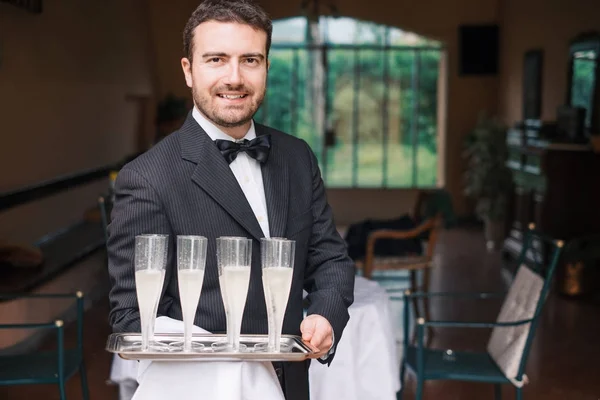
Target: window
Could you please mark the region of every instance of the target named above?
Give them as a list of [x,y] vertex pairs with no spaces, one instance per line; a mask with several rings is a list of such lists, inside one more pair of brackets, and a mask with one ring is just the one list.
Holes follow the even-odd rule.
[[593,50],[587,51],[578,51],[573,54],[572,71],[571,105],[577,107],[581,107],[586,110],[585,125],[588,129],[591,125],[593,102],[593,90],[595,87],[595,80],[597,64],[597,53]]
[[389,188],[426,187],[435,186],[437,181],[437,91],[441,46],[436,42],[393,28],[347,18],[322,17],[318,22],[309,23],[304,17],[274,21],[267,96],[256,117],[258,121],[292,134],[306,140],[318,157],[327,187]]

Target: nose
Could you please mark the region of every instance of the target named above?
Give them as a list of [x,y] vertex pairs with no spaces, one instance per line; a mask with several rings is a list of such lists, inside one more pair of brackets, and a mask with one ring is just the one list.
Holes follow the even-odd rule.
[[225,83],[231,86],[237,86],[243,84],[243,80],[242,73],[238,62],[232,62],[229,67],[228,72],[225,78]]

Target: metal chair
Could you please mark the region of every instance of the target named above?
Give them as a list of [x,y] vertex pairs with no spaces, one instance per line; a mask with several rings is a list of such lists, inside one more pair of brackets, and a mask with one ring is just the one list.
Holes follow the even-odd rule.
[[[367,239],[364,261],[357,260],[356,265],[364,277],[380,282],[390,294],[404,289],[399,289],[396,283],[408,280],[411,292],[420,291],[429,292],[430,271],[434,264],[433,259],[440,231],[445,226],[449,227],[454,225],[455,219],[449,194],[443,188],[433,190],[419,190],[410,216],[419,224],[414,228],[409,230],[383,229],[376,230],[370,233]],[[375,251],[377,242],[383,240],[391,240],[404,241],[419,240],[424,248],[422,253],[402,256],[385,256],[377,255]],[[429,302],[428,298],[416,298],[411,300],[415,320],[423,316],[428,320],[430,315]],[[426,334],[427,344],[433,339],[433,329],[428,326]],[[408,277],[398,274],[399,271],[408,271]],[[411,340],[408,336],[404,336],[405,340]],[[413,332],[412,342],[415,338]],[[421,279],[417,279],[419,273]]]
[[[430,269],[434,266],[433,259],[438,238],[442,225],[442,215],[438,214],[425,220],[414,229],[405,231],[395,230],[380,230],[372,232],[368,238],[367,247],[364,265],[357,263],[362,268],[363,276],[376,281],[390,281],[394,282],[407,279],[401,276],[384,274],[374,276],[373,271],[408,271],[411,292],[418,291],[429,292]],[[385,239],[408,240],[426,238],[426,247],[423,254],[393,257],[383,257],[375,255],[375,244],[378,240]],[[413,298],[411,302],[415,318],[419,318],[423,316],[428,320],[430,315],[428,298]],[[428,326],[427,333],[427,342],[433,338],[433,330]],[[422,278],[418,286],[417,280],[417,272],[422,272]],[[393,293],[397,289],[390,287],[387,292]]]
[[[501,399],[501,384],[510,384],[515,387],[517,400],[522,400],[522,386],[528,382],[524,371],[537,326],[563,246],[563,242],[550,238],[535,230],[535,226],[531,223],[526,233],[514,280],[508,293],[427,293],[406,291],[404,297],[404,331],[407,338],[409,326],[408,302],[418,298],[470,298],[477,300],[506,296],[497,322],[431,321],[419,317],[416,326],[416,345],[405,341],[401,371],[402,390],[398,398],[402,399],[406,369],[413,371],[417,378],[416,399],[422,400],[424,382],[428,380],[455,380],[493,383],[497,400]],[[494,328],[486,352],[457,352],[449,350],[427,348],[424,342],[425,330],[431,327],[477,328]]]
[[59,385],[60,399],[66,400],[65,383],[75,374],[79,372],[81,381],[82,393],[85,400],[89,399],[89,393],[86,372],[83,357],[83,295],[80,291],[74,294],[22,294],[0,295],[3,300],[11,300],[29,298],[45,301],[72,298],[76,299],[77,345],[72,349],[66,349],[64,341],[64,322],[59,320],[43,323],[28,323],[0,324],[0,330],[47,329],[55,331],[57,339],[57,349],[49,351],[41,351],[35,350],[23,354],[9,355],[0,355],[0,386],[40,384],[55,384]]

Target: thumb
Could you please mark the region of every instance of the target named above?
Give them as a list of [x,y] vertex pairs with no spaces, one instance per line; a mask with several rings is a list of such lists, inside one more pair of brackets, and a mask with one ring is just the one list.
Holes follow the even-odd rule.
[[309,317],[304,319],[301,324],[300,329],[302,333],[302,339],[308,341],[310,341],[315,331],[316,326],[315,321],[311,318]]

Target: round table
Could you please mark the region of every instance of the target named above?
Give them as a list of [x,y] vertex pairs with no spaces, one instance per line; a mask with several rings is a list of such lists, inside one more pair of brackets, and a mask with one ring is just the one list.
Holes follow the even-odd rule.
[[385,290],[375,282],[357,276],[355,286],[355,300],[349,309],[350,319],[343,333],[343,337],[336,350],[335,358],[329,367],[312,359],[309,371],[311,400],[328,400],[337,398],[347,400],[396,400],[396,394],[400,389],[398,348],[395,335],[396,319],[392,313],[390,300]]

